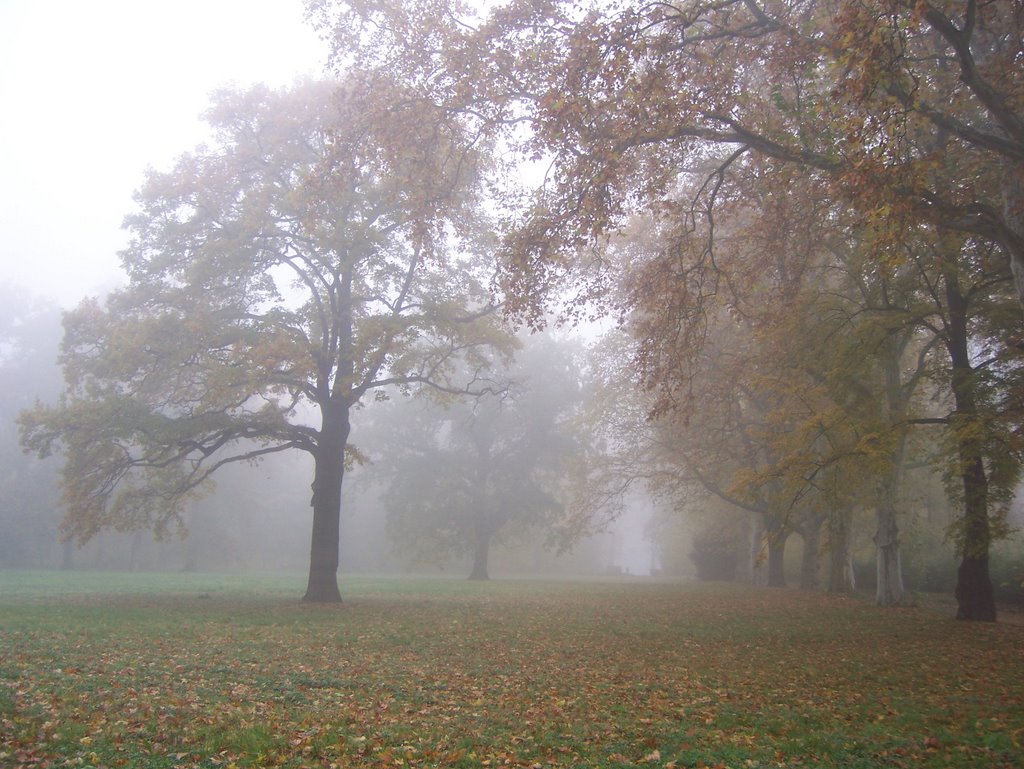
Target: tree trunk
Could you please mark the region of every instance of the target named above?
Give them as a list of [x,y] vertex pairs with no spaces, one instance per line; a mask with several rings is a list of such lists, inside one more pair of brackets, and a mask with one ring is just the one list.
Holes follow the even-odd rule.
[[879,481],[876,491],[876,532],[874,538],[876,549],[876,606],[892,606],[902,604],[905,599],[897,515],[897,496],[903,477],[903,466],[906,443],[906,437],[900,426],[906,420],[907,404],[901,377],[901,360],[905,340],[891,333],[887,340],[884,358],[886,404],[889,424],[899,431],[893,448],[889,469]]
[[479,526],[475,537],[474,560],[469,579],[483,581],[489,580],[489,573],[488,569],[491,535]]
[[749,554],[747,561],[749,571],[742,576],[751,584],[757,586],[765,586],[767,582],[767,570],[764,557],[765,533],[765,528],[762,516],[756,515],[751,517],[751,532]]
[[964,509],[962,523],[962,556],[955,593],[958,602],[957,619],[995,622],[996,614],[993,588],[989,572],[989,550],[991,537],[988,506],[988,481],[981,438],[977,429],[978,411],[975,389],[975,373],[970,361],[968,323],[968,302],[952,269],[944,273],[949,319],[948,349],[952,365],[951,385],[954,397],[955,411],[951,426],[956,441],[961,479],[964,495]]
[[818,588],[820,572],[820,551],[822,518],[809,518],[804,523],[800,530],[804,543],[804,550],[801,564],[800,583],[800,588],[806,590],[814,590]]
[[852,529],[853,511],[850,506],[844,506],[831,514],[829,531],[829,571],[828,592],[835,594],[849,594],[855,591],[855,579],[853,565],[853,542]]
[[993,588],[989,571],[989,545],[991,537],[988,516],[988,482],[980,451],[972,449],[971,445],[974,441],[960,437],[958,441],[960,450],[964,492],[963,553],[958,572],[955,593],[958,604],[956,619],[993,622],[997,619]]
[[339,562],[341,492],[344,473],[345,448],[350,429],[347,404],[332,402],[323,407],[320,441],[314,456],[315,470],[311,503],[313,514],[308,584],[303,602],[338,603],[342,601],[337,581],[337,574]]
[[768,579],[767,586],[783,588],[786,586],[784,568],[784,556],[786,540],[786,533],[780,530],[768,533]]
[[956,618],[960,620],[995,622],[997,616],[994,600],[993,587],[989,572],[988,556],[976,557],[964,555],[958,570],[956,593],[958,607]]
[[880,504],[876,508],[876,533],[874,539],[876,547],[876,606],[893,606],[903,604],[905,593],[903,581],[898,529],[895,508],[892,504],[880,500]]
[[1024,162],[1006,162],[1003,170],[1002,187],[1004,221],[1009,232],[1003,244],[1009,254],[1011,271],[1020,301],[1024,304]]

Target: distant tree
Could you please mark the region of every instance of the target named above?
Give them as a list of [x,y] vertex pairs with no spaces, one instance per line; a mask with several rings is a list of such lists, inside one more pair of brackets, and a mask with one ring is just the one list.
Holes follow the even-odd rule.
[[40,299],[35,299],[24,289],[5,283],[0,288],[0,392],[5,393],[0,403],[0,496],[4,501],[0,508],[0,567],[38,567],[52,565],[58,552],[57,526],[60,520],[55,511],[58,493],[56,464],[25,456],[18,443],[17,418],[20,411],[36,403],[56,400],[62,385],[57,356],[61,328],[59,307]]
[[457,376],[479,377],[487,362],[479,350],[505,343],[478,273],[482,234],[480,171],[487,158],[451,116],[382,78],[353,77],[345,83],[308,83],[276,92],[263,87],[218,93],[207,116],[217,140],[181,157],[171,172],[152,172],[136,197],[141,210],[125,219],[132,243],[121,255],[130,283],[102,303],[88,299],[67,316],[62,358],[68,389],[58,406],[33,409],[22,417],[24,445],[44,456],[59,449],[67,454],[63,483],[66,534],[84,542],[104,528],[154,528],[159,535],[180,526],[183,506],[203,491],[219,467],[293,449],[311,453],[315,465],[312,490],[313,521],[307,601],[340,601],[337,581],[341,485],[349,455],[350,411],[371,392],[418,383],[450,392],[475,388]]
[[579,351],[570,343],[545,337],[528,337],[513,364],[502,372],[508,387],[501,392],[443,402],[426,399],[396,404],[388,421],[392,425],[374,463],[387,488],[381,498],[388,512],[389,530],[396,541],[419,556],[471,553],[473,561],[470,579],[488,580],[491,545],[533,528],[557,528],[567,505],[572,464],[580,456],[574,420],[580,401]]

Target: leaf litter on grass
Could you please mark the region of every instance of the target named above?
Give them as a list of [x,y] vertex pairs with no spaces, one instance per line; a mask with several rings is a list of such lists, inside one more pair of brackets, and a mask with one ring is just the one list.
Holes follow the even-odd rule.
[[420,580],[352,594],[343,608],[312,607],[278,599],[197,601],[154,595],[34,604],[0,600],[0,766],[23,767],[480,767],[923,767],[1024,765],[1024,659],[1021,628],[956,623],[921,610],[879,610],[856,601],[798,592],[635,582],[494,584],[474,587]]

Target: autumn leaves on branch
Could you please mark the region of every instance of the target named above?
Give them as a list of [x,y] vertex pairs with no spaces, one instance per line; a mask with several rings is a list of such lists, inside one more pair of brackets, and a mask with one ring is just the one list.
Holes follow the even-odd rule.
[[[877,542],[891,543],[901,468],[912,431],[944,446],[935,452],[960,507],[961,617],[993,618],[986,565],[993,519],[1015,482],[1020,455],[1020,296],[1024,296],[1024,139],[1023,16],[1014,2],[825,2],[806,0],[657,3],[514,0],[480,12],[442,1],[412,5],[384,0],[368,3],[312,2],[311,15],[335,38],[338,60],[398,72],[422,94],[447,108],[514,155],[541,168],[532,199],[510,199],[497,279],[511,316],[541,326],[553,311],[572,318],[594,302],[616,313],[638,343],[634,364],[653,395],[653,414],[686,425],[731,413],[737,437],[736,472],[711,484],[749,505],[773,488],[770,516],[786,523],[804,507],[868,505],[879,511]],[[860,478],[859,491],[829,482],[828,477]],[[879,585],[879,602],[891,602],[894,585]],[[728,360],[716,386],[713,371]]]

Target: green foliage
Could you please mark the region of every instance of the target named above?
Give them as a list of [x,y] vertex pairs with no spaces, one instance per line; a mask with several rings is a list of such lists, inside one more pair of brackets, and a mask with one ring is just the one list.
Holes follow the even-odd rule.
[[825,767],[1014,767],[1023,759],[1024,702],[1018,628],[958,626],[924,609],[880,612],[856,601],[785,591],[743,591],[734,588],[633,582],[552,583],[513,581],[483,585],[457,580],[350,580],[351,602],[343,609],[313,609],[281,598],[295,589],[286,581],[238,583],[211,575],[167,575],[136,592],[96,574],[87,590],[63,576],[37,574],[11,592],[13,574],[0,572],[0,762],[14,766],[79,765],[135,768],[392,766],[421,767],[523,766],[682,767],[806,765]]

